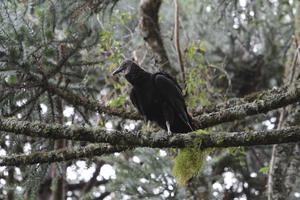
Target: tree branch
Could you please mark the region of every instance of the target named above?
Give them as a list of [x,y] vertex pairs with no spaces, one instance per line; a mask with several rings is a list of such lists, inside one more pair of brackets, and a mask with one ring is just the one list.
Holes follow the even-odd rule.
[[41,89],[43,90],[39,91],[30,99],[24,104],[18,107],[9,113],[5,114],[2,115],[5,117],[11,117],[15,115],[25,109],[31,104],[36,102],[45,91],[45,89]]
[[265,113],[272,110],[276,109],[298,102],[300,98],[300,87],[299,83],[291,86],[292,87],[285,86],[275,89],[263,91],[256,95],[257,99],[255,99],[250,102],[239,105],[234,106],[214,112],[205,114],[205,113],[195,118],[194,121],[195,124],[198,129],[210,127],[215,125],[240,119],[247,116],[254,115],[261,113]]
[[86,158],[94,156],[100,156],[100,155],[113,153],[123,151],[129,148],[125,147],[113,147],[109,145],[98,144],[96,145],[92,144],[85,147],[76,149],[77,150],[62,149],[46,152],[35,152],[28,155],[22,154],[24,155],[18,155],[3,157],[0,158],[0,166],[16,166],[34,164],[48,163],[59,162],[63,161],[74,160],[82,158]]
[[0,130],[35,137],[41,137],[55,139],[65,139],[91,142],[96,143],[109,143],[112,145],[118,145],[130,147],[141,147],[164,148],[168,148],[172,147],[177,148],[182,148],[194,145],[195,141],[199,141],[201,144],[200,149],[215,147],[230,147],[245,146],[262,145],[297,142],[300,141],[300,127],[296,126],[279,130],[263,131],[231,132],[221,132],[206,134],[198,134],[194,132],[186,134],[174,134],[173,136],[169,136],[164,130],[156,133],[147,133],[139,131],[126,132],[116,131],[117,130],[109,131],[99,128],[88,128],[73,126],[64,126],[57,124],[47,124],[38,122],[20,121],[13,119],[0,119]]
[[[194,123],[197,129],[210,127],[224,122],[228,122],[243,118],[244,117],[261,113],[264,113],[273,110],[298,102],[300,98],[300,84],[298,83],[290,86],[291,87],[285,86],[274,89],[262,91],[238,100],[232,104],[230,101],[203,110],[211,111],[209,113],[201,112],[195,113],[194,117]],[[72,105],[77,106],[79,105],[84,107],[87,109],[101,113],[104,112],[104,113],[113,115],[128,119],[138,120],[143,118],[138,114],[139,113],[127,111],[123,109],[117,109],[106,106],[94,100],[89,99],[75,94],[67,90],[63,90],[52,85],[48,83],[47,88],[51,93],[56,94]],[[198,116],[198,114],[202,114]]]
[[85,194],[89,192],[95,185],[98,182],[98,183],[100,182],[96,180],[98,179],[97,178],[99,174],[102,167],[105,163],[103,160],[101,160],[96,163],[96,167],[92,177],[91,178],[84,186],[83,188],[82,186],[82,193]]
[[81,96],[78,95],[66,89],[61,89],[49,83],[46,87],[49,92],[57,95],[64,99],[65,101],[74,106],[82,106],[87,109],[93,111],[95,111],[99,113],[104,113],[117,116],[126,119],[128,119],[139,120],[143,118],[138,114],[139,113],[127,111],[123,109],[118,109],[107,106],[104,105],[94,100]]
[[[81,181],[81,182],[73,184],[68,184],[67,186],[68,190],[82,190],[82,189],[87,183],[88,182]],[[97,179],[93,186],[98,186],[106,184],[109,182],[109,179],[106,179],[102,180],[99,181]]]

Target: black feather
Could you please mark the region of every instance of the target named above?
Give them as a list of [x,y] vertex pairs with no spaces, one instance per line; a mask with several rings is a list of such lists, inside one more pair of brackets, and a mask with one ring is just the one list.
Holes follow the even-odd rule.
[[145,71],[132,61],[127,59],[118,69],[115,70],[114,75],[122,71],[125,71],[125,78],[131,83],[133,87],[130,94],[130,98],[133,104],[138,110],[140,114],[144,116],[144,119],[156,122],[159,126],[166,130],[167,130],[166,121],[170,123],[171,132],[178,133],[184,133],[188,132],[193,131],[193,127],[191,117],[188,115],[186,105],[183,97],[181,88],[174,78],[167,74],[161,72],[152,74]]

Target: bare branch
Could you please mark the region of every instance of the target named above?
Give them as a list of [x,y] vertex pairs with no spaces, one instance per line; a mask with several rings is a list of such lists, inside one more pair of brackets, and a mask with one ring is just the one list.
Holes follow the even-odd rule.
[[[87,184],[89,183],[82,181],[76,184],[68,184],[67,186],[68,190],[82,190],[83,187]],[[102,180],[98,181],[97,179],[93,186],[96,187],[94,186],[98,186],[106,184],[109,182],[109,178],[108,180],[106,179]]]
[[45,91],[45,89],[41,89],[43,90],[39,91],[30,99],[24,104],[19,107],[18,107],[9,113],[5,114],[2,115],[5,117],[11,117],[15,115],[25,109],[31,104],[33,103],[34,104]]
[[84,186],[83,188],[82,186],[82,193],[85,194],[89,192],[95,185],[98,182],[97,179],[98,176],[102,167],[105,163],[103,160],[99,160],[101,161],[98,161],[94,172],[92,177]]

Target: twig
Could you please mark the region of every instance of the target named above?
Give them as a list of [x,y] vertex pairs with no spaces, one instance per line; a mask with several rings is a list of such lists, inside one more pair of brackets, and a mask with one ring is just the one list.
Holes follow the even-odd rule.
[[35,103],[39,98],[45,91],[45,89],[42,89],[42,90],[36,93],[35,96],[34,96],[25,103],[19,107],[18,107],[9,113],[2,115],[5,117],[11,117],[25,109],[31,104],[34,103],[35,105]]

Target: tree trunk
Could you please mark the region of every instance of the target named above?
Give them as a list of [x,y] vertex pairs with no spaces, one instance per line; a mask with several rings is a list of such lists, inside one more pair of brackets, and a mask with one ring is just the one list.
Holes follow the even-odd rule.
[[[268,187],[268,200],[286,200],[290,195],[295,185],[296,179],[298,173],[298,169],[300,164],[299,155],[299,144],[280,144],[273,146],[272,155],[271,162],[270,160]],[[299,47],[294,48],[292,45],[290,51],[290,55],[295,54],[292,60],[293,55],[288,57],[285,67],[285,83],[290,85],[292,81],[298,79],[299,73]],[[290,126],[294,125],[299,124],[300,120],[300,110],[299,106],[293,106],[287,111],[283,109],[281,118],[285,121],[285,125]],[[296,46],[300,38],[300,4],[298,0],[296,3],[295,26],[295,32]],[[285,119],[285,113],[289,116]],[[279,123],[279,128],[281,126]]]

